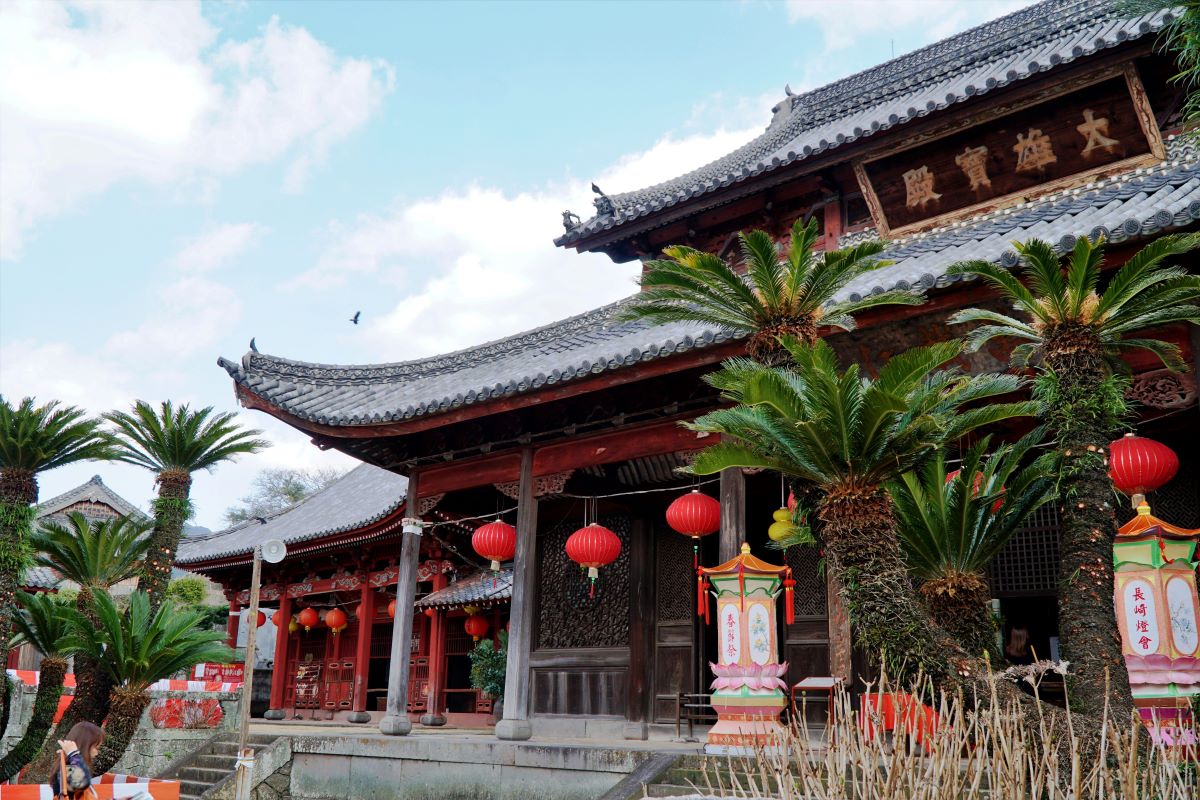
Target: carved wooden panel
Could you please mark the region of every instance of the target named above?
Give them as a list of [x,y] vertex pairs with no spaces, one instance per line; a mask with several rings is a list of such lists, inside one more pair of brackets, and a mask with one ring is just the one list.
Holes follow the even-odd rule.
[[696,609],[694,573],[692,569],[694,558],[691,539],[664,527],[655,529],[656,561],[655,569],[656,583],[657,617],[659,622],[691,621]]
[[582,648],[628,646],[629,642],[630,603],[629,580],[630,519],[622,514],[601,518],[599,522],[613,531],[621,539],[622,549],[617,561],[601,569],[592,597],[586,573],[566,556],[565,545],[567,538],[580,527],[580,520],[566,521],[541,536],[538,549],[540,556],[538,648]]
[[1138,103],[1145,99],[1135,94],[1136,79],[1119,72],[1113,77],[972,126],[930,142],[859,165],[856,173],[882,232],[918,227],[957,211],[1018,199],[1036,189],[1042,191],[1070,176],[1090,173],[1116,163],[1151,154],[1157,144],[1144,132]]
[[1134,375],[1125,395],[1127,399],[1144,406],[1160,409],[1186,408],[1195,402],[1197,394],[1196,376],[1192,373],[1176,373],[1164,368]]
[[797,582],[794,588],[794,604],[796,617],[825,618],[827,615],[826,582],[823,571],[820,567],[821,553],[816,546],[802,546],[789,547],[786,553],[786,564],[792,568],[793,579]]
[[580,669],[564,670],[534,668],[532,680],[532,696],[533,714],[553,714],[624,717],[626,708],[628,673],[627,669]]

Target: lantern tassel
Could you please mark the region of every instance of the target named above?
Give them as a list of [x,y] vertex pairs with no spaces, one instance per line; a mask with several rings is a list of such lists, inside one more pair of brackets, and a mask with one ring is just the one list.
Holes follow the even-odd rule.
[[694,568],[695,569],[699,569],[698,560],[698,541],[694,536],[693,539]]
[[705,609],[707,604],[706,599],[704,583],[704,576],[698,572],[697,575],[697,616],[700,617],[704,616]]
[[593,577],[590,579],[589,596],[590,599],[594,599],[595,586],[596,582],[596,578]]
[[792,576],[792,572],[789,567],[786,574],[787,576],[784,582],[785,590],[785,602],[786,606],[785,615],[786,623],[790,625],[794,623],[795,619],[794,604],[794,590],[795,582]]

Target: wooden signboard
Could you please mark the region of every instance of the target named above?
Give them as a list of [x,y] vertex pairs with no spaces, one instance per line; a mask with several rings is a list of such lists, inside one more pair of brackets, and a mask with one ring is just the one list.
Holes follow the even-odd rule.
[[1066,87],[1058,95],[1043,96],[1022,107],[1000,109],[963,130],[856,163],[856,175],[881,235],[896,235],[928,227],[1080,181],[1094,174],[1111,172],[1163,159],[1165,150],[1137,74],[1131,63],[1082,87]]

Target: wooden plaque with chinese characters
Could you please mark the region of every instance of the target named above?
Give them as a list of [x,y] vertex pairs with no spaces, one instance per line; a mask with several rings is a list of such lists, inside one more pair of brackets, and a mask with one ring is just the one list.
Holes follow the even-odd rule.
[[1162,158],[1162,144],[1135,72],[1130,68],[1093,84],[972,125],[961,131],[856,165],[859,179],[881,233],[894,233],[928,227],[966,209],[979,210],[1006,204],[1058,187],[1071,179]]

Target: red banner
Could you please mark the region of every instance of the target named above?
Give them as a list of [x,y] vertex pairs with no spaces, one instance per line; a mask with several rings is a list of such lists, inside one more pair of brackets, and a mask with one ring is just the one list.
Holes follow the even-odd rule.
[[202,663],[195,666],[194,680],[229,682],[239,683],[244,681],[244,664],[220,664]]

